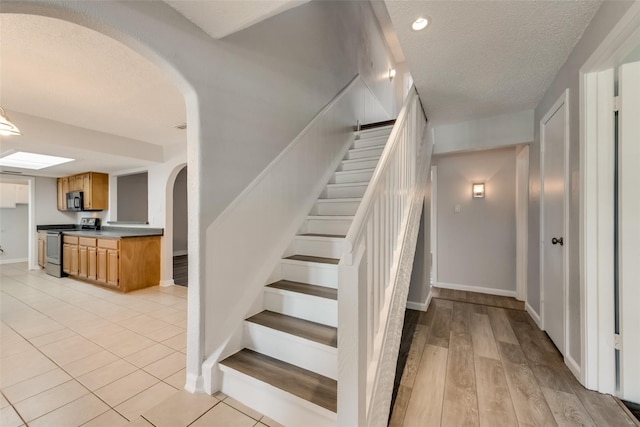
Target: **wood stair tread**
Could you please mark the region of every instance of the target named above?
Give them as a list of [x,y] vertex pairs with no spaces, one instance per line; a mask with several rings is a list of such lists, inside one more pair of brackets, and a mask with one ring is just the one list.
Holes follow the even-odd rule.
[[376,128],[389,126],[395,124],[396,120],[395,119],[391,119],[391,120],[384,121],[371,123],[367,124],[364,124],[360,126],[360,130],[367,130]]
[[305,233],[303,234],[299,234],[299,236],[312,237],[318,237],[337,238],[346,238],[346,235],[342,234],[332,234],[312,233]]
[[339,259],[335,258],[318,257],[305,255],[292,255],[283,259],[298,261],[311,262],[319,263],[336,265],[339,263]]
[[332,347],[337,348],[337,328],[282,314],[265,310],[245,320],[250,322],[293,335],[312,341]]
[[220,362],[221,364],[255,378],[333,412],[337,412],[337,382],[334,380],[248,349],[244,349]]
[[270,284],[266,287],[277,289],[310,295],[333,300],[337,300],[337,289],[297,282],[285,280],[281,280]]

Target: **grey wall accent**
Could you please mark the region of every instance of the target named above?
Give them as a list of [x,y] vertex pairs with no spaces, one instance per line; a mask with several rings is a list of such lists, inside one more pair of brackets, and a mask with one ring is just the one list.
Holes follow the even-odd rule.
[[148,172],[119,176],[117,178],[117,221],[141,221],[146,222],[148,219]]
[[570,152],[569,159],[570,177],[566,187],[569,191],[570,203],[569,217],[570,221],[568,234],[565,238],[569,245],[569,282],[568,297],[569,309],[568,318],[569,344],[567,352],[578,364],[582,365],[580,344],[580,261],[579,256],[580,168],[579,135],[580,131],[579,112],[579,70],[634,2],[628,1],[604,1],[596,14],[548,89],[535,109],[535,136],[530,148],[529,233],[527,302],[534,311],[540,314],[540,266],[539,262],[540,218],[540,121],[567,88],[569,88]]
[[[438,283],[441,283],[516,292],[516,221],[515,198],[516,153],[515,147],[482,151],[438,156],[434,164],[437,165],[437,225]],[[472,183],[485,182],[485,198],[472,199]],[[460,213],[454,213],[454,205],[460,205]]]
[[184,167],[178,174],[174,183],[173,196],[173,249],[174,255],[179,254],[187,254],[188,242],[187,236],[188,232],[187,201],[187,167]]
[[15,260],[26,260],[28,256],[28,219],[29,205],[25,204],[17,204],[15,208],[0,208],[0,244],[4,252],[0,257],[0,262]]

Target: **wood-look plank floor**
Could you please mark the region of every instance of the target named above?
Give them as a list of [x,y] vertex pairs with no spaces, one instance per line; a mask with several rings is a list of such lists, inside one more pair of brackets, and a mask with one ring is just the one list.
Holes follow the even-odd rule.
[[182,286],[188,286],[188,255],[183,255],[179,256],[173,256],[173,266],[174,284]]
[[544,332],[540,331],[529,315],[515,304],[512,298],[499,297],[445,290],[446,299],[434,298],[427,312],[418,314],[407,309],[406,321],[415,322],[414,328],[405,326],[404,330],[412,332],[405,344],[404,368],[401,372],[389,425],[394,427],[403,426],[480,426],[484,427],[505,426],[598,426],[635,427],[634,423],[612,396],[590,391],[581,386],[563,362],[562,357]]

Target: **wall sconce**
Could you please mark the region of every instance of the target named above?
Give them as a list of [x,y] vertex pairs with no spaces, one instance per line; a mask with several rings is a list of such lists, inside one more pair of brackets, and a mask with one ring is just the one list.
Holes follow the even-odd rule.
[[485,194],[485,184],[483,183],[476,183],[472,184],[472,192],[473,198],[484,198]]
[[394,69],[389,69],[388,75],[390,82],[391,80],[392,82],[396,75],[396,70]]

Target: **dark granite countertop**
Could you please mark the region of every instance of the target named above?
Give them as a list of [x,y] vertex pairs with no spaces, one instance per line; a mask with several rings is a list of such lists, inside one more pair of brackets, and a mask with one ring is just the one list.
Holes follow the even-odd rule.
[[163,228],[125,227],[104,226],[101,230],[83,230],[78,227],[74,228],[67,226],[54,226],[37,226],[37,231],[53,231],[60,232],[66,235],[84,237],[111,238],[115,239],[124,238],[138,237],[159,236],[163,236]]

